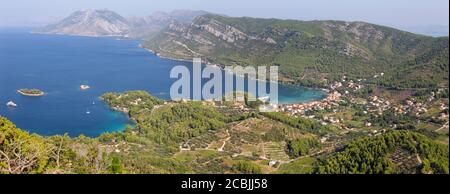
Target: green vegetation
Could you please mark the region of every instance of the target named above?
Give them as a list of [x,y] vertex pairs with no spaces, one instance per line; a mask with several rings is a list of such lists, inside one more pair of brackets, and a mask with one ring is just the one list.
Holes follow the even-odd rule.
[[265,113],[260,113],[263,115],[274,120],[278,121],[296,128],[302,131],[309,132],[315,134],[322,135],[320,134],[325,134],[334,130],[332,126],[323,125],[320,123],[316,121],[299,117],[293,117],[289,116],[284,113],[274,112],[269,112]]
[[312,157],[307,157],[305,158],[300,158],[293,161],[289,163],[283,164],[280,167],[276,172],[276,173],[283,174],[311,174],[315,172],[315,169],[317,164],[317,159]]
[[269,132],[265,133],[263,137],[264,140],[267,141],[277,142],[284,141],[286,137],[285,133],[281,130],[277,128],[272,128]]
[[28,96],[40,96],[44,95],[44,92],[38,89],[21,89],[16,92],[18,92],[23,95]]
[[[448,146],[441,145],[420,134],[402,131],[396,131],[384,135],[372,138],[365,138],[352,142],[345,146],[343,150],[323,160],[318,172],[320,173],[341,174],[354,174],[358,173],[367,174],[378,174],[401,173],[405,173],[404,170],[409,171],[410,169],[414,173],[430,173],[449,174],[449,161],[448,163],[449,151]],[[407,166],[402,168],[393,162],[397,160],[403,160],[402,163],[414,162],[418,165]],[[407,156],[399,157],[393,154],[399,149],[407,153]]]
[[[14,174],[27,173],[108,173],[112,174],[131,173],[240,173],[249,174],[272,173],[365,174],[414,173],[433,174],[449,174],[448,121],[449,41],[448,37],[433,38],[414,34],[386,27],[360,22],[326,21],[304,21],[229,17],[208,14],[196,18],[191,26],[172,22],[170,26],[144,43],[143,47],[154,51],[161,56],[190,60],[194,57],[200,57],[208,63],[223,65],[276,65],[280,67],[282,82],[309,86],[328,87],[335,81],[342,82],[342,86],[333,91],[343,94],[338,104],[309,110],[304,116],[315,116],[314,119],[277,112],[267,113],[256,110],[265,102],[259,101],[249,102],[249,94],[244,94],[245,102],[174,102],[160,100],[143,91],[104,94],[101,98],[114,110],[126,113],[136,124],[128,127],[122,132],[106,133],[96,138],[60,136],[44,137],[22,131],[5,118],[0,117],[0,173]],[[19,94],[30,96],[41,96],[45,93],[37,89],[20,89]],[[350,81],[362,87],[355,89],[349,86]]]
[[[389,87],[402,89],[403,88],[425,88],[429,89],[442,88],[447,88],[449,87],[448,83],[449,79],[448,75],[449,71],[449,43],[448,36],[444,38],[436,38],[428,45],[429,49],[426,49],[424,52],[418,53],[416,57],[407,60],[398,65],[391,71],[387,71],[387,75],[383,77],[379,84]],[[422,43],[415,47],[422,47]]]
[[301,138],[303,139],[298,139],[289,141],[287,145],[287,151],[290,156],[294,158],[307,155],[310,154],[310,150],[314,148],[317,148],[321,146],[319,141],[317,139],[313,138]]
[[156,104],[157,105],[162,104],[162,101],[152,96],[144,91],[131,91],[123,94],[115,93],[108,93],[104,94],[101,98],[108,103],[111,108],[124,112],[129,113],[129,115],[137,115],[138,111],[147,110],[152,110]]
[[[278,65],[285,81],[310,86],[323,86],[331,81],[336,81],[345,75],[350,79],[363,78],[368,78],[385,73],[381,80],[372,83],[392,88],[411,88],[448,87],[448,79],[449,65],[448,61],[449,45],[448,37],[436,38],[422,36],[386,27],[360,22],[326,21],[304,21],[250,18],[246,17],[236,18],[209,14],[199,17],[194,21],[194,25],[180,25],[175,28],[169,28],[145,43],[144,46],[164,56],[190,60],[194,57],[200,57],[209,62],[225,65]],[[207,26],[210,28],[202,28],[198,26]]]
[[167,143],[178,143],[200,135],[209,130],[216,130],[224,126],[225,117],[212,108],[203,105],[199,102],[174,103],[166,106],[162,106],[162,101],[153,97],[146,92],[140,91],[134,91],[121,94],[107,93],[101,97],[114,109],[119,110],[129,113],[130,117],[137,121],[136,129],[143,137],[148,138],[160,144]]
[[45,168],[48,164],[50,153],[48,149],[49,144],[46,143],[44,138],[37,136],[28,134],[28,133],[17,129],[11,122],[1,117],[0,118],[0,173],[40,173],[44,172]]
[[121,174],[123,172],[122,167],[122,165],[119,158],[117,157],[113,157],[112,160],[111,164],[109,168],[110,172],[113,174]]
[[[96,138],[60,136],[43,137],[25,132],[17,128],[9,121],[0,116],[0,173],[34,173],[63,174],[77,173],[81,174],[162,173],[247,173],[255,174],[264,173],[426,173],[439,173],[448,174],[448,146],[444,145],[448,138],[448,131],[434,131],[438,128],[426,123],[409,130],[417,131],[423,134],[410,131],[395,131],[368,138],[365,130],[345,133],[334,125],[323,125],[315,120],[298,117],[293,117],[283,113],[262,113],[231,108],[223,102],[165,102],[153,97],[145,92],[133,91],[124,93],[106,94],[102,98],[115,109],[127,112],[136,123],[134,127],[129,126],[122,132],[106,133]],[[387,114],[374,121],[375,128],[393,124],[387,121],[394,120],[394,115]],[[359,117],[364,117],[357,105],[354,110],[347,108],[343,117],[361,114]],[[429,114],[438,114],[446,110],[432,110]],[[324,142],[319,142],[318,137],[326,137]],[[402,123],[404,119],[400,119],[398,123]]]
[[199,102],[186,102],[188,103],[177,104],[170,106],[166,106],[161,108],[157,111],[145,118],[140,120],[137,127],[145,136],[150,138],[159,143],[168,143],[181,142],[191,138],[196,137],[210,130],[217,130],[225,126],[225,118],[214,109],[203,105]]
[[237,173],[250,174],[261,174],[262,172],[261,167],[253,163],[246,161],[238,161],[232,166],[232,170]]
[[415,120],[409,115],[396,115],[393,110],[386,110],[388,111],[384,111],[382,115],[378,116],[372,116],[367,120],[372,123],[373,123],[377,126],[382,127],[387,127],[390,125],[395,125],[393,124],[399,125],[400,128],[404,128],[406,129],[410,128],[411,124]]
[[110,158],[105,150],[101,150],[99,143],[95,140],[81,136],[77,138],[72,139],[67,136],[54,136],[46,138],[33,134],[31,135],[17,128],[9,121],[0,116],[0,173],[12,174],[35,173],[82,173],[108,173],[117,172],[118,168],[111,166]]

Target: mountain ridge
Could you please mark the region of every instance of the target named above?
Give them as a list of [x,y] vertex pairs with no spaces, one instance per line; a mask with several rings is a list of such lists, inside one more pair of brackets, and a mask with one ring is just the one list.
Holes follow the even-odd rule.
[[[420,56],[432,54],[430,61],[437,58],[445,58],[448,53],[448,37],[436,38],[411,33],[388,27],[362,22],[351,22],[327,20],[323,21],[307,21],[251,18],[247,17],[228,17],[211,14],[206,14],[196,18],[192,24],[173,24],[144,44],[144,48],[151,50],[162,56],[181,59],[192,59],[192,57],[203,57],[207,62],[222,65],[279,65],[281,73],[288,79],[296,83],[322,85],[329,81],[339,80],[343,76],[349,76],[353,78],[366,78],[398,68],[403,67]],[[403,82],[412,82],[407,84],[400,83],[390,84],[391,87],[410,87],[447,86],[448,76],[442,73],[448,72],[448,62],[440,59],[430,65],[442,68],[434,77],[439,76],[436,82],[413,83],[410,79]],[[441,53],[444,57],[439,57],[437,53]],[[431,79],[429,75],[426,79]]]
[[184,10],[175,10],[169,13],[163,12],[155,12],[149,15],[141,17],[134,16],[132,17],[123,17],[116,13],[107,9],[99,10],[92,10],[90,9],[77,11],[56,23],[48,25],[35,31],[36,33],[69,35],[90,36],[118,36],[122,37],[144,39],[150,37],[163,29],[173,22],[177,21],[182,23],[186,22],[190,22],[199,15],[208,13],[204,11]]
[[87,10],[75,12],[61,21],[38,30],[37,33],[94,36],[116,36],[146,40],[142,47],[161,56],[175,59],[190,60],[194,57],[201,57],[208,63],[214,63],[222,66],[227,65],[279,65],[282,81],[309,86],[317,86],[322,87],[345,76],[355,79],[366,79],[381,74],[387,74],[375,83],[376,84],[392,88],[425,88],[448,87],[448,46],[448,37],[434,37],[416,34],[393,28],[359,21],[353,22],[330,20],[322,20],[304,21],[288,19],[265,19],[249,17],[232,17],[209,13],[204,11],[176,10],[168,13],[164,12],[157,12],[144,17],[133,17],[125,18],[110,10]]
[[82,11],[77,11],[60,21],[54,24],[49,25],[43,28],[37,30],[36,32],[40,33],[53,34],[75,35],[88,36],[125,36],[129,33],[130,27],[126,19],[118,14],[112,11],[106,10],[84,10]]

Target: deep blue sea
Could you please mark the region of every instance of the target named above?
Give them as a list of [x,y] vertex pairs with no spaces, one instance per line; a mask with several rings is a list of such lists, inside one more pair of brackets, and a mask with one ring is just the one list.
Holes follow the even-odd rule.
[[[132,90],[146,90],[158,98],[169,99],[169,88],[176,79],[170,79],[169,74],[172,67],[179,65],[191,67],[193,63],[163,59],[139,47],[140,42],[136,40],[119,40],[115,38],[100,38],[54,35],[31,34],[29,29],[0,29],[0,115],[14,122],[18,127],[31,132],[43,135],[68,134],[72,136],[84,135],[94,137],[106,132],[118,131],[124,129],[126,125],[132,124],[124,114],[110,110],[105,103],[99,100],[99,96],[107,92],[122,92]],[[290,103],[305,102],[325,97],[323,91],[299,87],[280,85],[279,90],[279,103]],[[41,97],[29,97],[20,95],[15,91],[22,88],[37,88],[42,90],[47,94]],[[11,100],[19,106],[15,108],[6,107],[6,103]],[[83,91],[78,88],[83,84],[90,85],[91,89]]]

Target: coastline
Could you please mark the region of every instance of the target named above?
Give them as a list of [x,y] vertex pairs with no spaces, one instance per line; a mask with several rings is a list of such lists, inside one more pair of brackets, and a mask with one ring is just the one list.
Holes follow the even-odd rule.
[[139,47],[155,55],[160,58],[165,59],[177,61],[188,62],[192,62],[192,60],[183,59],[171,57],[162,55],[158,53],[157,52],[150,49],[146,48],[141,44],[139,44]]
[[[126,36],[120,35],[85,35],[73,34],[51,33],[47,33],[31,31],[29,33],[36,34],[52,35],[71,36],[85,37],[100,38],[123,38],[126,40],[140,40],[138,39],[134,39]],[[330,89],[326,87],[313,87],[300,84],[296,83],[294,83],[291,81],[285,81],[279,80],[278,83],[284,85],[294,87],[300,87],[317,90],[321,90],[321,91],[325,92],[324,97],[324,98],[317,100],[313,100],[316,101],[320,101],[327,98],[331,93]],[[191,62],[192,64],[192,60],[173,57],[172,57],[168,55],[164,55],[146,47],[142,44],[142,43],[137,46],[151,53],[160,58],[165,59],[184,62]],[[201,64],[210,67],[214,67],[219,68],[224,71],[225,71],[225,65],[221,64],[214,64],[210,62],[206,62],[206,63]],[[39,96],[43,96],[44,94],[35,95],[18,92],[23,95],[28,96],[38,97]],[[272,82],[274,81],[268,80],[255,79],[257,80],[255,81],[268,81]],[[112,110],[122,112],[126,114],[127,114],[127,112],[122,110]],[[283,77],[282,75],[279,77]]]
[[[30,31],[30,33],[35,34],[53,35],[74,36],[82,37],[103,38],[123,38],[126,40],[141,40],[121,35],[86,35],[74,34],[52,33],[46,33],[40,32]],[[155,55],[160,58],[165,59],[177,61],[188,62],[192,62],[192,60],[173,57],[167,55],[163,55],[151,49],[144,47],[144,45],[139,43],[138,47],[143,49]],[[318,86],[313,87],[304,85],[297,83],[293,83],[290,81],[280,81],[279,79],[278,84],[280,84],[292,86],[301,87],[313,89],[322,90],[326,92],[328,94],[330,93],[330,89],[326,87],[316,87]],[[208,66],[218,67],[222,70],[225,71],[225,65],[219,64],[213,64],[209,62],[208,62],[203,65]],[[258,81],[265,81],[260,79],[259,79],[255,79]],[[283,78],[282,74],[280,77]],[[266,81],[270,81],[271,80],[264,80]]]
[[75,37],[83,37],[100,38],[117,38],[130,39],[134,39],[132,38],[127,36],[121,35],[89,35],[75,34],[57,33],[38,32],[34,31],[29,31],[30,34],[48,35],[68,36]]
[[[295,87],[301,87],[310,89],[319,90],[323,91],[325,93],[323,99],[311,101],[312,102],[321,101],[328,98],[332,93],[332,91],[327,87],[312,87],[296,83],[280,81],[279,79],[278,84]],[[160,54],[152,50],[145,47],[141,44],[139,44],[139,47],[161,58],[166,59],[177,61],[190,62],[192,62],[192,60],[189,60],[171,57],[163,55]],[[208,62],[203,65],[208,66],[217,67],[224,71],[225,71],[225,66],[221,64],[213,64]],[[256,79],[256,81],[268,81],[272,82],[273,81],[267,80]],[[303,103],[300,104],[306,104],[307,102]]]
[[[19,92],[18,91],[19,95],[30,96],[28,97],[21,97],[23,98],[29,100],[27,99],[34,100],[32,99],[38,100],[41,98],[45,98],[50,97],[50,91],[43,91],[46,93],[40,94],[30,94]],[[79,118],[84,118],[84,117],[88,118],[88,117],[92,118],[96,116],[95,114],[86,115],[85,113],[86,109],[90,109],[92,110],[89,110],[93,113],[96,113],[94,109],[93,111],[90,107],[90,102],[92,102],[92,99],[88,99],[90,100],[85,101],[87,106],[88,104],[89,106],[88,108],[82,108],[81,113],[79,114],[83,116]],[[131,119],[126,111],[114,110],[114,107],[110,107],[111,109],[112,110],[118,112],[123,113],[124,116],[128,118],[131,123],[132,123],[136,122],[132,118]],[[134,47],[138,46],[139,42],[135,42],[129,46],[133,47],[134,45]],[[113,41],[118,43],[119,44],[127,44],[127,42],[123,42]],[[83,102],[79,105],[78,104],[75,106],[84,106],[84,102]],[[61,130],[54,130],[58,133],[60,133],[56,131],[63,131],[63,129],[59,129]],[[186,61],[190,62],[192,61],[186,60],[178,60],[181,61]],[[21,89],[21,86],[17,87],[15,88]],[[39,103],[49,103],[43,101]],[[220,68],[220,67],[216,65],[215,68]],[[214,65],[210,63],[211,64],[203,64],[206,65]],[[10,92],[18,92],[14,90],[13,90]],[[41,131],[41,129],[37,129],[37,131]],[[47,131],[46,129],[42,129],[43,131]],[[90,133],[91,132],[86,132],[86,134]],[[107,37],[103,37],[107,39],[109,38]],[[177,60],[175,59],[169,59],[172,60]],[[53,89],[47,89],[50,90],[55,90]],[[150,52],[148,49],[146,51]],[[33,109],[30,105],[31,108],[28,109]],[[145,51],[140,51],[144,52],[145,55]],[[149,57],[153,57],[151,56],[146,56]],[[39,97],[39,96],[43,96],[44,97]],[[66,35],[62,35],[60,36],[64,36]],[[79,128],[75,128],[73,129],[77,129]],[[98,129],[94,129],[92,130],[96,130]],[[51,96],[54,97],[54,95]],[[58,36],[60,35],[55,35]],[[160,57],[162,56],[157,56]],[[35,63],[37,62],[32,62]],[[150,64],[145,64],[148,65]],[[44,89],[46,88],[41,88]]]

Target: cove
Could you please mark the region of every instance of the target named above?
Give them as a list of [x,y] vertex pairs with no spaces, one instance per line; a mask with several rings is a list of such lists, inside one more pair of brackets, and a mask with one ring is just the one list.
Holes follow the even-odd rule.
[[[29,29],[0,29],[0,115],[9,119],[19,127],[30,132],[46,136],[68,134],[72,136],[85,135],[91,137],[95,137],[103,133],[123,130],[127,124],[132,124],[124,114],[110,110],[98,97],[107,92],[123,92],[133,90],[144,90],[159,98],[169,99],[170,86],[177,79],[170,79],[170,71],[174,66],[183,65],[190,68],[192,63],[161,58],[139,47],[140,42],[136,40],[119,40],[115,38],[100,38],[54,35],[31,34]],[[321,99],[326,95],[320,90],[291,86],[279,85],[279,103],[298,103]],[[46,95],[39,97],[30,97],[21,95],[15,91],[22,88],[37,88],[44,91]],[[19,106],[14,108],[7,107],[6,103],[11,100]],[[92,87],[88,90],[81,90],[79,85],[88,85]]]

